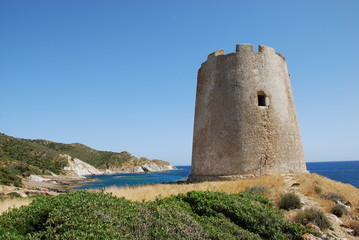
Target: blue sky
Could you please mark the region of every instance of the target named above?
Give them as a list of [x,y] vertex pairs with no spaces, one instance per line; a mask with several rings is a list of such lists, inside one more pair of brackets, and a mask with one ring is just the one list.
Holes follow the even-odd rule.
[[224,48],[226,53],[233,52],[237,43],[252,43],[256,49],[258,44],[271,46],[286,57],[294,94],[305,154],[307,161],[359,160],[359,58],[359,0],[321,1],[203,1],[198,0],[158,1],[42,0],[0,0],[0,132],[17,137],[49,140],[67,143],[79,142],[99,150],[120,151],[126,150],[135,155],[166,160],[178,165],[190,165],[191,156],[197,69],[211,52]]

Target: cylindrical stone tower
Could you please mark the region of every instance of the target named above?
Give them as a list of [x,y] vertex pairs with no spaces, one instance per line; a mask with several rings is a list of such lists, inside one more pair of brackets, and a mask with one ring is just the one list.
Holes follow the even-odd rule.
[[188,181],[199,181],[242,177],[248,175],[257,176],[265,173],[282,172],[295,172],[300,173],[307,172],[304,157],[292,91],[286,64],[285,58],[272,48],[260,45],[258,53],[253,51],[253,46],[249,44],[241,44],[236,46],[236,52],[225,55],[223,50],[219,50],[209,55],[207,61],[202,64],[198,72],[192,160],[192,171]]

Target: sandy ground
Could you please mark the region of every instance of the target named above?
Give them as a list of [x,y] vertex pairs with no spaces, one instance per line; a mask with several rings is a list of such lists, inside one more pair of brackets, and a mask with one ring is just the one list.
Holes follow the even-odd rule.
[[[47,195],[52,196],[71,191],[73,186],[89,181],[93,181],[93,178],[89,178],[74,176],[59,175],[55,176],[40,176],[41,181],[34,181],[30,179],[22,179],[23,186],[19,187],[0,185],[0,204],[0,214],[11,208],[17,208],[21,206],[30,204],[34,200],[30,196],[39,195]],[[10,193],[15,193],[19,194],[23,198],[12,198],[7,195]]]
[[84,182],[93,180],[91,178],[66,176],[62,176],[58,175],[59,176],[41,176],[41,177],[47,180],[43,181],[34,181],[24,180],[23,183],[25,188],[28,189],[36,189],[40,188],[43,189],[43,188],[53,192],[62,193],[69,192],[73,186],[77,185]]
[[25,197],[35,195],[56,195],[60,193],[65,193],[71,191],[73,186],[77,185],[84,182],[94,180],[91,178],[89,178],[74,176],[55,175],[57,176],[41,176],[41,181],[36,181],[29,179],[25,179],[22,181],[23,185],[22,187],[6,186],[0,184],[0,195],[7,195],[8,193],[15,192],[19,194],[20,196]]

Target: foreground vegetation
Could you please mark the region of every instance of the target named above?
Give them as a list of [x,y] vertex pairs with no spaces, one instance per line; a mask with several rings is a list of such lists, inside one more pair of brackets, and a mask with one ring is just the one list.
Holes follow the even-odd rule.
[[39,197],[28,206],[7,212],[0,216],[0,239],[133,239],[300,239],[307,230],[301,225],[286,222],[283,217],[281,211],[272,208],[268,199],[262,196],[249,195],[244,193],[238,194],[230,194],[214,192],[190,192],[185,195],[181,194],[149,202],[135,202],[102,193],[94,193],[79,191],[54,197]]
[[[293,189],[292,182],[286,182],[283,174],[262,176],[257,178],[222,182],[208,182],[188,184],[160,184],[123,188],[112,187],[96,193],[73,193],[56,197],[10,198],[0,199],[0,214],[10,207],[19,207],[30,203],[33,199],[37,199],[34,204],[11,213],[7,213],[0,217],[0,239],[77,239],[99,239],[103,238],[112,239],[155,239],[167,238],[174,239],[199,239],[203,238],[216,239],[268,239],[264,232],[272,233],[272,229],[277,229],[278,233],[273,239],[296,239],[302,231],[302,226],[296,233],[297,225],[293,225],[285,230],[287,225],[281,216],[282,212],[287,221],[318,226],[324,233],[323,237],[338,236],[342,239],[355,235],[359,237],[359,227],[356,220],[359,216],[356,210],[359,206],[359,189],[347,184],[340,183],[315,174],[294,175],[293,179],[301,185],[295,191],[296,197],[287,198],[288,189]],[[336,221],[332,221],[331,214],[338,205],[343,206],[340,202],[352,205],[339,218],[343,223],[344,228]],[[298,207],[303,204],[304,210],[273,210],[280,207],[284,199],[289,209]],[[297,197],[302,198],[299,206]],[[353,231],[349,235],[344,232]],[[268,197],[269,201],[261,195]],[[310,197],[311,201],[304,199]]]

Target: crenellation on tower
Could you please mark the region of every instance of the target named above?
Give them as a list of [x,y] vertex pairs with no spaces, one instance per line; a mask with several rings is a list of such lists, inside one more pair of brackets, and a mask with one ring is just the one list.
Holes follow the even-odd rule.
[[275,52],[274,48],[262,45],[259,45],[258,47],[258,51],[259,53],[263,53],[274,54]]
[[217,50],[212,53],[208,55],[207,59],[209,59],[213,57],[221,55],[226,55],[224,53],[224,49],[220,49],[218,50]]
[[285,58],[270,47],[260,45],[257,52],[253,52],[253,44],[237,44],[235,53],[224,54],[224,49],[218,50],[209,55],[207,61],[202,64],[198,72],[192,159],[192,171],[188,181],[199,181],[217,179],[239,178],[245,176],[255,176],[275,172],[307,172],[306,168],[297,118]]
[[251,44],[237,44],[236,47],[236,51],[237,53],[246,52],[254,52],[253,49],[253,45]]
[[277,52],[275,53],[280,57],[285,61],[286,61],[285,57],[281,54]]

